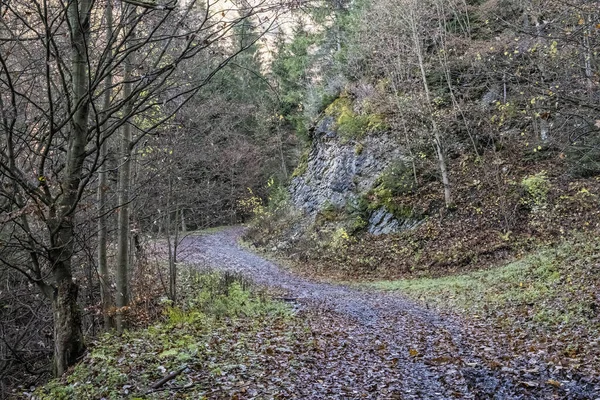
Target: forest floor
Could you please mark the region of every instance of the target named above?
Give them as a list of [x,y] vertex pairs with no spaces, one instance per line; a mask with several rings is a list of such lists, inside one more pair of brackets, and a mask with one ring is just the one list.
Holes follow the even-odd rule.
[[304,361],[302,374],[296,375],[292,367],[286,379],[294,386],[294,398],[351,398],[446,399],[593,399],[600,398],[600,386],[597,379],[545,362],[543,353],[529,352],[517,353],[507,345],[509,341],[505,334],[492,331],[450,312],[442,313],[428,309],[397,293],[387,293],[367,287],[348,286],[306,279],[244,248],[239,242],[244,228],[235,227],[200,235],[190,235],[182,241],[180,262],[243,274],[257,284],[278,290],[282,299],[295,305],[303,314],[319,316],[322,352],[319,358]]

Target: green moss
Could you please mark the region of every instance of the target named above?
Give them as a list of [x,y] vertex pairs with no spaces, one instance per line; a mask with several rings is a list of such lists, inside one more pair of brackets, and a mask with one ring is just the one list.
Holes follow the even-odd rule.
[[338,95],[334,94],[323,94],[321,98],[321,103],[319,111],[325,111],[338,97]]
[[356,143],[354,151],[355,151],[355,155],[357,155],[357,156],[362,154],[364,150],[364,146],[363,143]]
[[388,129],[383,116],[380,114],[356,114],[353,109],[351,100],[347,96],[342,95],[328,106],[325,111],[326,115],[334,117],[336,128],[341,137],[347,139],[355,139],[363,137],[367,132],[374,131],[380,131]]
[[311,150],[307,149],[301,155],[297,166],[293,172],[292,175],[293,178],[301,176],[306,172],[308,165],[308,159],[310,151]]

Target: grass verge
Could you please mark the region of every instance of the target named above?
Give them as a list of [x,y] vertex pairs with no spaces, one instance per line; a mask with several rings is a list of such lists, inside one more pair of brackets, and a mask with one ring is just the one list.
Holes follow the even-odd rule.
[[559,367],[582,371],[595,372],[600,370],[598,337],[600,333],[600,242],[597,238],[579,236],[552,248],[545,248],[499,268],[446,277],[372,282],[364,286],[386,291],[399,292],[415,300],[443,311],[459,312],[472,323],[474,336],[480,332],[500,339],[518,354],[540,355],[546,361]]

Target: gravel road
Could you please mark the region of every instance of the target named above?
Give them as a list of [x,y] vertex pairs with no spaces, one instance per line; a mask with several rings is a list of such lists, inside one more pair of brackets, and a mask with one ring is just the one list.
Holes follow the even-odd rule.
[[[302,307],[342,316],[351,320],[361,328],[359,333],[361,340],[378,343],[400,361],[395,364],[394,377],[402,383],[401,399],[593,399],[600,398],[592,385],[577,378],[551,375],[551,368],[539,367],[533,371],[528,365],[492,365],[480,356],[476,345],[464,322],[457,317],[440,315],[399,296],[356,289],[340,285],[312,281],[299,277],[243,247],[238,243],[244,229],[239,226],[208,234],[189,236],[182,241],[180,259],[184,262],[243,274],[257,284],[284,290],[287,297]],[[374,391],[368,398],[393,398]],[[561,383],[560,389],[548,383],[549,378]],[[358,368],[369,368],[368,364]],[[495,343],[501,349],[502,343]],[[350,364],[354,360],[344,360]]]

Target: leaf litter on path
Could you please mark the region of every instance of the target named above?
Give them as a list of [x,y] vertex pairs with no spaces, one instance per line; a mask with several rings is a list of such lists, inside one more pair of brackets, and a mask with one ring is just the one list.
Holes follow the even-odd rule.
[[[561,371],[533,363],[503,347],[503,340],[486,331],[486,338],[481,338],[482,332],[453,316],[441,316],[399,296],[358,290],[339,285],[316,282],[298,277],[237,244],[244,228],[235,227],[209,234],[187,237],[182,244],[182,260],[187,263],[240,273],[250,278],[257,284],[280,290],[284,295],[302,305],[307,319],[310,314],[318,327],[312,331],[312,349],[271,347],[265,353],[265,362],[275,354],[290,356],[272,365],[273,371],[277,371],[281,390],[267,395],[268,387],[260,398],[355,399],[393,399],[593,399],[600,398],[600,388],[597,379],[565,375]],[[249,394],[239,398],[253,398]]]

